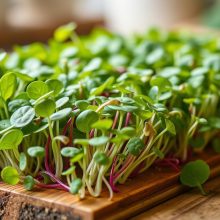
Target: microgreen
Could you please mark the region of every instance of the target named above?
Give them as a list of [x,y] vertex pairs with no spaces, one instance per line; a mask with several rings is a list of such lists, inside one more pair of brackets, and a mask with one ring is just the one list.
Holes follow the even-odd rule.
[[26,176],[24,179],[24,188],[27,190],[32,190],[35,184],[34,178],[33,177],[29,175],[30,176]]
[[71,182],[70,187],[70,192],[73,194],[77,194],[82,186],[82,180],[78,178],[76,179],[75,179]]
[[35,106],[35,111],[38,116],[43,117],[48,117],[52,115],[55,111],[56,105],[54,101],[49,99],[47,100],[45,100],[41,102]]
[[[181,163],[190,160],[191,151],[204,151],[211,146],[218,154],[220,147],[219,135],[220,125],[220,95],[219,90],[220,84],[219,69],[219,39],[215,37],[205,37],[182,33],[181,31],[169,33],[156,30],[151,30],[144,35],[125,37],[100,29],[95,30],[89,35],[81,37],[75,33],[76,24],[70,23],[57,29],[48,44],[35,43],[24,46],[18,46],[10,53],[0,52],[0,166],[2,181],[11,184],[16,184],[20,181],[27,190],[31,190],[35,184],[40,187],[52,187],[67,190],[84,198],[87,190],[92,196],[96,197],[101,195],[103,184],[107,186],[111,196],[113,191],[117,191],[115,185],[124,182],[135,174],[144,172],[155,163],[159,161],[161,166],[169,165],[178,170]],[[209,167],[201,160],[192,162],[183,167],[180,178],[183,184],[194,187],[199,187],[204,194],[201,186],[209,177]]]
[[130,153],[135,156],[138,156],[141,151],[144,147],[144,143],[143,142],[140,138],[136,137],[134,137],[130,139],[127,145],[127,148]]
[[27,149],[29,150],[27,151],[29,155],[29,156],[34,157],[44,157],[45,153],[45,151],[43,147],[38,146],[34,146]]
[[0,150],[13,149],[17,149],[18,145],[22,142],[23,138],[23,134],[21,130],[15,129],[11,129],[13,130],[10,130],[3,135],[0,140]]
[[82,112],[78,115],[78,116],[76,120],[76,125],[78,129],[82,132],[86,132],[85,133],[89,132],[92,126],[92,124],[93,124],[97,121],[99,117],[97,113],[94,111],[90,110],[86,110]]
[[198,187],[200,190],[202,194],[206,195],[206,193],[203,188],[202,185],[208,179],[210,175],[210,169],[208,165],[203,161],[202,160],[198,160],[196,161],[190,162],[184,166],[182,170],[181,169],[180,179],[181,183],[188,186],[193,187]]
[[12,115],[10,119],[10,123],[15,127],[19,128],[24,127],[30,123],[31,123],[35,116],[35,112],[33,108],[30,106],[24,106],[20,108],[15,111]]
[[19,177],[19,173],[18,172],[15,168],[8,166],[4,168],[1,172],[1,177],[4,182],[9,184],[11,185],[15,185],[20,181]]
[[35,81],[33,82],[32,82],[28,85],[27,90],[26,90],[29,97],[29,98],[34,99],[35,99],[35,100],[39,98],[43,95],[47,93],[49,90],[49,89],[46,83],[42,81]]
[[12,73],[8,73],[4,75],[3,75],[1,79],[0,80],[0,84],[1,96],[5,101],[9,99],[14,93],[16,88],[16,78],[14,74]]

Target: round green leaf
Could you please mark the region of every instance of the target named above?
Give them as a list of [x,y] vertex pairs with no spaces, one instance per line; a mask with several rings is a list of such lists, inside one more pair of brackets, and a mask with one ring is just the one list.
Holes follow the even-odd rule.
[[100,152],[96,152],[94,155],[94,157],[93,157],[95,162],[100,165],[107,165],[109,163],[109,159],[105,153]]
[[16,185],[19,181],[19,179],[20,181],[18,172],[15,168],[8,166],[4,168],[1,172],[1,177],[4,182],[11,185]]
[[90,130],[92,126],[92,124],[94,124],[99,118],[99,114],[94,111],[90,110],[86,110],[82,112],[78,115],[78,116],[76,120],[76,125],[77,129],[81,131],[81,132],[88,133]]
[[100,120],[96,122],[93,124],[92,123],[92,128],[94,128],[102,130],[107,130],[111,128],[112,127],[113,121],[110,119],[102,119],[104,120]]
[[67,108],[63,109],[54,113],[50,116],[51,121],[55,121],[60,120],[68,116],[69,116],[72,111],[72,109],[70,108]]
[[82,152],[82,149],[77,148],[73,147],[64,147],[63,149],[62,147],[61,154],[62,156],[67,157],[73,157],[78,154]]
[[55,111],[56,105],[54,101],[49,99],[47,100],[45,100],[41,102],[35,106],[35,111],[38,116],[43,117],[48,117],[52,115]]
[[106,144],[108,142],[109,138],[104,136],[100,136],[102,137],[97,137],[89,139],[89,145],[96,146],[100,146]]
[[39,98],[45,94],[48,93],[49,90],[47,84],[45,82],[41,81],[33,81],[35,82],[31,82],[28,86],[26,91],[29,97],[30,98],[35,100]]
[[33,177],[29,175],[30,176],[26,176],[24,179],[24,183],[23,184],[26,190],[28,190],[28,191],[33,189],[33,188],[35,184],[34,178]]
[[30,123],[31,123],[35,116],[35,112],[33,108],[30,106],[24,106],[20,108],[15,111],[12,115],[10,119],[10,123],[14,126],[19,128],[22,127],[23,127],[29,124]]
[[83,184],[82,185],[82,180],[78,178],[77,178],[73,180],[70,185],[70,192],[75,195],[76,194],[78,193],[81,188]]
[[17,129],[12,129],[14,130],[10,130],[3,135],[0,140],[0,150],[15,149],[17,148],[22,141],[23,139],[23,135],[22,131]]
[[63,89],[63,83],[60,81],[56,79],[49,79],[51,80],[47,80],[46,83],[51,91],[53,91],[54,96],[57,96]]
[[85,100],[79,100],[75,102],[76,107],[78,108],[82,111],[86,110],[89,105],[89,101]]
[[29,156],[34,157],[44,157],[45,153],[45,149],[43,147],[39,146],[34,146],[29,148],[28,147],[27,153],[28,151]]
[[186,164],[181,171],[180,178],[181,183],[188,186],[193,187],[198,187],[200,186],[207,181],[210,175],[210,169],[207,163],[202,160],[195,160],[197,161],[193,161]]
[[144,148],[144,144],[142,140],[141,139],[137,137],[134,137],[130,139],[127,144],[127,148],[129,152],[130,153],[135,156],[138,156],[143,149]]

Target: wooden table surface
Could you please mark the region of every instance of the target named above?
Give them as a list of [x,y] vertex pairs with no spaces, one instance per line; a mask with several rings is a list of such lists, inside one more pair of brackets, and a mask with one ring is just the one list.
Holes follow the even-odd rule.
[[145,220],[143,219],[152,220],[209,220],[220,220],[220,177],[218,177],[205,184],[205,189],[210,190],[208,196],[202,196],[196,189],[178,196],[147,211],[142,213],[137,216],[132,218],[132,220]]

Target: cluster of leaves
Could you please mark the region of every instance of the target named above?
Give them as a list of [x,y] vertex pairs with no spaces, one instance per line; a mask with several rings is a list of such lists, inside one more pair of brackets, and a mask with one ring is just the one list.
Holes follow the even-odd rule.
[[[92,196],[98,197],[102,190],[102,184],[106,185],[112,198],[113,191],[117,191],[116,184],[125,182],[128,178],[146,170],[156,161],[166,159],[167,155],[172,155],[182,161],[186,161],[190,151],[201,151],[212,140],[215,149],[219,151],[219,142],[216,138],[220,128],[219,96],[220,74],[220,40],[215,37],[208,37],[192,36],[185,33],[174,32],[164,33],[153,29],[141,36],[135,36],[127,38],[98,29],[94,30],[89,36],[79,37],[74,33],[75,25],[69,24],[56,30],[54,37],[47,44],[35,43],[25,46],[16,46],[11,54],[0,53],[0,164],[2,180],[10,184],[17,184],[20,180],[28,191],[36,185],[40,187],[64,189],[83,198],[87,189]],[[190,185],[200,186],[201,181]],[[186,174],[182,179],[187,179],[190,174]]]

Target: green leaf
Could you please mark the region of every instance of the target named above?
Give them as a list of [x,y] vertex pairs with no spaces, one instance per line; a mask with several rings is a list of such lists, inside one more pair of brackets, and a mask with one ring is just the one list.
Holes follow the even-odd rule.
[[39,146],[32,146],[34,147],[29,147],[27,151],[29,156],[34,157],[44,157],[45,155],[45,149],[43,147]]
[[24,178],[24,183],[23,184],[25,189],[29,191],[33,189],[35,184],[34,178],[31,176],[29,175]]
[[78,108],[82,111],[86,110],[89,105],[89,101],[85,100],[79,100],[75,102],[76,107]]
[[41,102],[35,106],[35,111],[38,116],[43,117],[48,117],[50,116],[55,112],[56,106],[55,102],[53,100],[47,99],[49,100],[45,100]]
[[95,162],[100,165],[107,165],[110,161],[108,157],[105,153],[100,152],[96,152],[94,155],[94,157],[93,157]]
[[28,100],[22,99],[15,99],[11,101],[8,103],[8,108],[10,112],[14,112],[21,107],[26,106],[28,106],[30,104]]
[[19,160],[19,167],[21,171],[24,171],[26,169],[27,165],[27,158],[25,154],[26,153],[21,152],[23,153],[20,153]]
[[74,170],[75,172],[76,167],[74,166],[72,166],[66,170],[62,172],[62,175],[65,176],[73,174]]
[[89,139],[89,145],[95,146],[99,146],[104,145],[108,142],[109,138],[104,136],[100,136],[102,137],[96,137]]
[[77,152],[76,150],[72,157],[70,161],[73,163],[80,161],[84,156],[84,153],[82,148],[80,148],[80,150],[79,148]]
[[69,97],[63,97],[59,99],[56,101],[56,108],[59,108],[63,106],[68,103],[69,99]]
[[151,118],[153,114],[154,113],[148,110],[139,110],[138,113],[139,116],[145,120]]
[[7,120],[1,120],[0,123],[0,131],[1,131],[10,127],[11,127],[11,125],[10,120],[6,119]]
[[120,134],[125,135],[131,137],[135,135],[136,134],[136,130],[132,127],[125,127],[120,130]]
[[18,172],[15,168],[8,166],[4,168],[1,172],[1,177],[4,182],[11,185],[16,185],[20,180]]
[[114,77],[111,77],[107,79],[102,85],[97,88],[92,89],[92,91],[90,93],[91,96],[96,96],[101,94],[101,92],[102,94],[104,90],[110,86],[111,86],[114,81]]
[[170,82],[167,78],[159,77],[153,77],[150,82],[150,85],[153,86],[157,86],[161,92],[165,91],[171,87],[171,83]]
[[197,67],[199,68],[195,68],[191,73],[191,75],[195,77],[195,76],[199,76],[207,74],[209,71],[209,69],[205,67]]
[[67,40],[72,36],[73,36],[73,32],[76,28],[76,24],[72,23],[69,23],[69,24],[62,26],[56,29],[54,35],[55,40],[59,42],[63,42]]
[[36,100],[42,96],[49,92],[49,89],[46,83],[42,81],[33,81],[35,82],[31,82],[28,86],[26,91],[29,97],[30,98]]
[[195,160],[197,161],[190,162],[185,165],[181,171],[180,178],[181,183],[188,186],[193,187],[199,187],[200,191],[201,189],[202,194],[205,194],[204,189],[203,191],[202,184],[203,184],[207,181],[210,175],[210,169],[207,163],[202,160]]
[[54,96],[60,95],[58,94],[61,93],[63,89],[63,83],[60,81],[56,79],[49,79],[51,80],[47,80],[46,82],[47,86],[48,84],[49,90],[53,91]]
[[13,72],[16,76],[18,78],[22,80],[22,81],[29,82],[33,81],[34,79],[28,75],[27,74],[15,71],[16,72]]
[[136,106],[131,106],[125,105],[121,106],[115,105],[108,105],[107,108],[117,111],[130,112],[132,112],[138,110],[138,107]]
[[12,97],[15,91],[17,82],[16,79],[15,75],[12,73],[8,73],[4,75],[3,75],[1,79],[0,80],[0,85],[1,95],[5,101],[6,100],[7,100]]
[[72,195],[78,194],[79,190],[81,189],[83,184],[81,179],[77,178],[73,180],[70,185],[70,193],[74,194]]
[[144,144],[142,140],[138,137],[134,137],[132,138],[128,141],[127,146],[128,152],[135,156],[138,156],[140,154],[144,147]]
[[92,124],[94,124],[97,120],[98,122],[99,117],[98,113],[95,112],[91,110],[86,110],[82,112],[78,115],[78,116],[76,120],[76,125],[77,129],[81,131],[81,132],[88,133],[90,130],[92,126]]
[[98,57],[93,59],[84,67],[83,72],[91,72],[96,70],[99,69],[102,63],[102,59]]
[[12,115],[10,119],[10,123],[15,127],[20,128],[25,126],[31,123],[33,120],[35,116],[35,112],[33,108],[30,106],[24,106],[20,108],[15,111]]
[[72,109],[70,108],[67,108],[63,109],[54,113],[50,116],[51,121],[57,121],[62,119],[68,116],[69,116],[72,111]]
[[168,130],[172,135],[176,135],[176,131],[174,123],[170,120],[166,119],[165,120],[167,132]]
[[64,147],[63,149],[62,147],[61,154],[62,156],[67,157],[74,157],[74,156],[83,152],[82,149],[83,148],[68,147]]
[[89,145],[89,139],[74,139],[74,144],[78,144],[84,146]]
[[111,128],[113,123],[114,122],[110,119],[102,119],[104,120],[99,120],[93,124],[92,123],[92,128],[95,128],[101,130],[107,130]]
[[154,64],[161,60],[163,58],[164,54],[164,50],[161,48],[157,48],[151,52],[147,57],[146,60],[147,64]]
[[11,129],[13,130],[10,130],[3,135],[0,140],[0,150],[17,149],[17,148],[22,141],[23,139],[23,134],[21,130],[15,129]]

